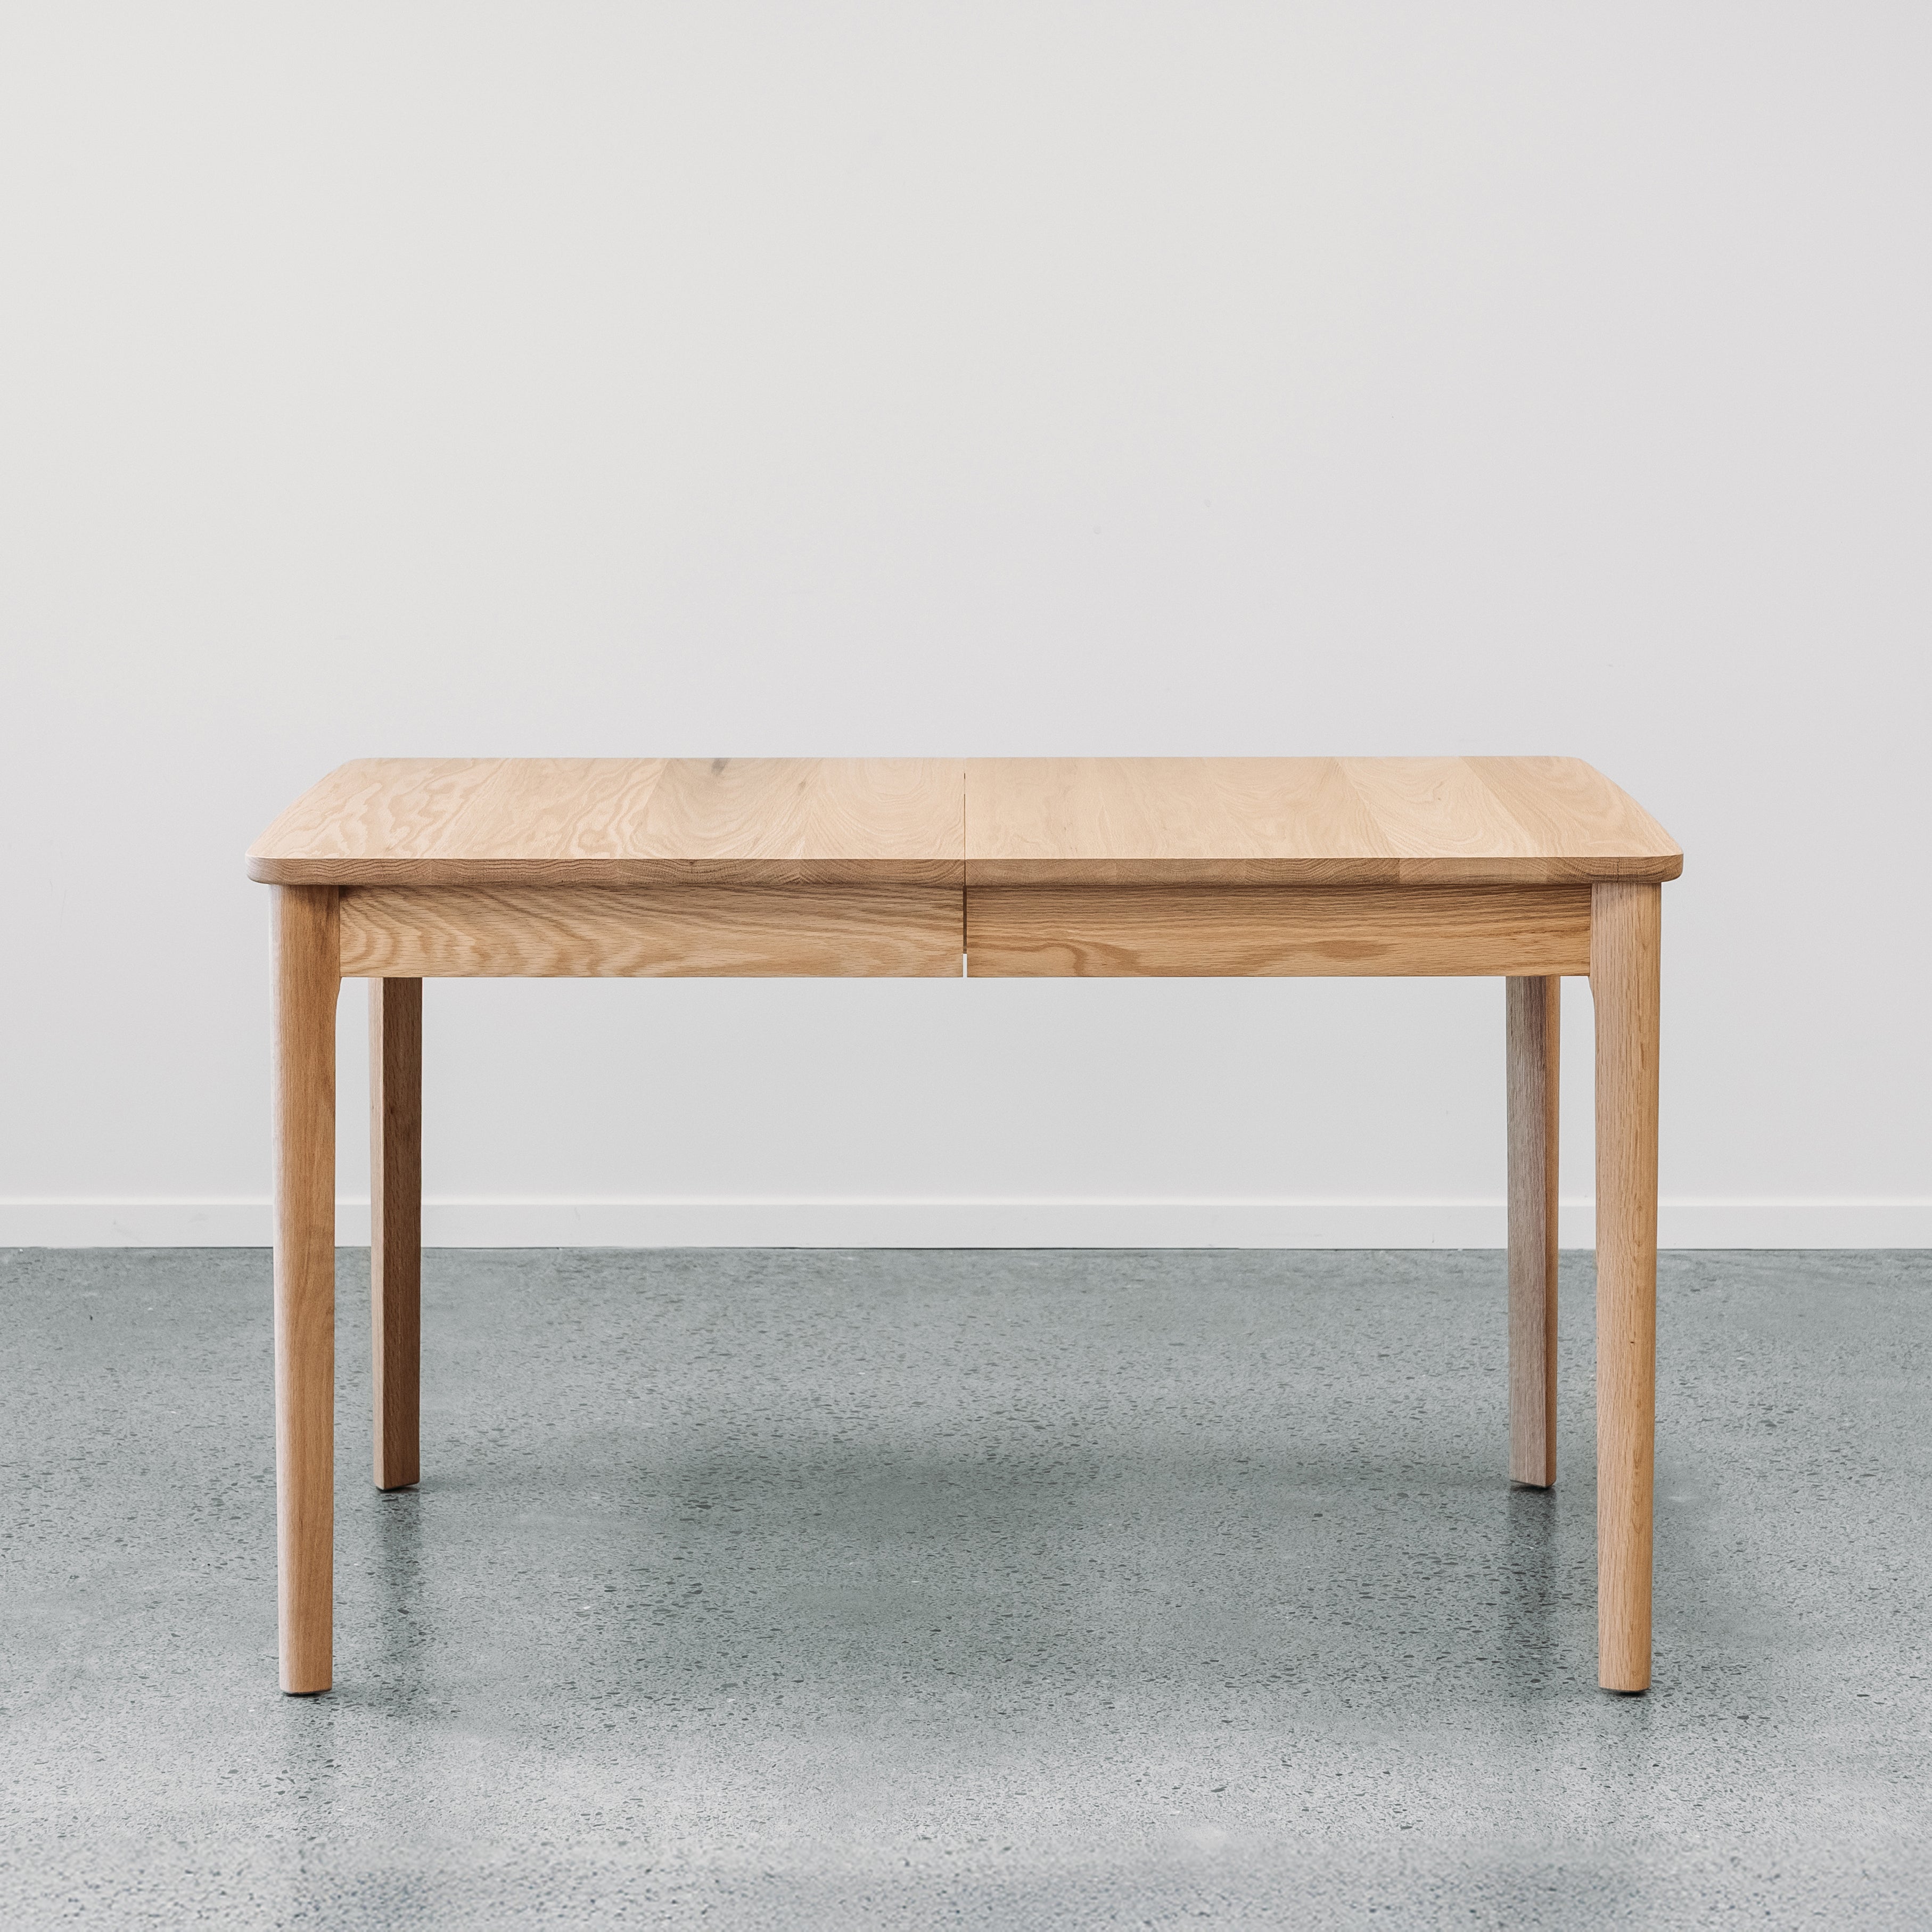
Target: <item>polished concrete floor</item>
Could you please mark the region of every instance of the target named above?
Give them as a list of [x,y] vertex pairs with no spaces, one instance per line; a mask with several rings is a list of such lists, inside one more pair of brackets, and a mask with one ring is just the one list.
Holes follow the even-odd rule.
[[1918,1925],[1931,1924],[1932,1255],[1736,1253],[1667,1256],[1662,1269],[1656,1688],[1640,1700],[1594,1688],[1590,1263],[1565,1259],[1561,1484],[1546,1495],[1508,1486],[1501,1258],[1478,1252],[436,1252],[427,1260],[424,1482],[386,1498],[369,1487],[364,1259],[342,1257],[336,1689],[310,1700],[275,1691],[268,1260],[258,1251],[0,1254],[8,1478],[0,1522],[0,1924],[314,1928]]

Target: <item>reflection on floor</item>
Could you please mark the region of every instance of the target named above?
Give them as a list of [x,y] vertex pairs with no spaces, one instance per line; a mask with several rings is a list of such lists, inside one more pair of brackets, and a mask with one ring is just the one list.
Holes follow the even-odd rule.
[[335,1690],[290,1700],[274,1691],[268,1262],[260,1252],[0,1255],[10,1474],[0,1539],[6,1676],[0,1916],[5,1922],[225,1926],[1498,1924],[1932,1922],[1924,1822],[1932,1763],[1926,1604],[1932,1601],[1931,1256],[1732,1253],[1667,1256],[1662,1267],[1656,1689],[1638,1700],[1594,1689],[1590,1262],[1565,1258],[1559,1486],[1545,1494],[1507,1485],[1502,1262],[1492,1252],[437,1252],[426,1263],[424,1484],[387,1498],[369,1488],[364,1260],[342,1256]]

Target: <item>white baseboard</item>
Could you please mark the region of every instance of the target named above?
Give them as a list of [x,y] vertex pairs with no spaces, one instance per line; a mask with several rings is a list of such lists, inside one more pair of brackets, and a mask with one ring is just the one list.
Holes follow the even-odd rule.
[[[443,1200],[424,1204],[424,1244],[450,1247],[975,1247],[1495,1248],[1504,1243],[1504,1210],[1501,1201],[1362,1202],[1183,1200],[670,1200],[596,1201]],[[1932,1202],[1665,1202],[1660,1210],[1660,1244],[1668,1248],[1932,1248]],[[272,1236],[267,1201],[0,1201],[0,1247],[266,1246]],[[1565,1248],[1588,1247],[1594,1240],[1592,1204],[1564,1203],[1558,1232]],[[338,1239],[344,1246],[367,1244],[368,1204],[344,1200],[338,1208]]]

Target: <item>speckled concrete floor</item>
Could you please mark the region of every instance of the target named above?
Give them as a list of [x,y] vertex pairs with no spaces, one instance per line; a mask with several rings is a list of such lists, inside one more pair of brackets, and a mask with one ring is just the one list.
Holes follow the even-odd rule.
[[428,1263],[424,1484],[386,1498],[368,1487],[363,1259],[344,1256],[336,1690],[306,1701],[274,1690],[267,1257],[255,1252],[15,1252],[0,1257],[7,1400],[0,1920],[10,1926],[1559,1926],[1932,1923],[1929,1357],[1932,1256],[1736,1254],[1667,1256],[1663,1269],[1657,1688],[1643,1700],[1594,1690],[1588,1263],[1566,1264],[1562,1486],[1551,1496],[1507,1486],[1501,1258],[1484,1253],[438,1252]]

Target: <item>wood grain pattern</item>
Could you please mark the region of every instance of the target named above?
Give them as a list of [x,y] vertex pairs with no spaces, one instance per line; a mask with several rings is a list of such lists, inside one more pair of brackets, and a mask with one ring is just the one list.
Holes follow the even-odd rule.
[[1651,1682],[1661,893],[1655,885],[1611,884],[1594,889],[1592,979],[1596,1027],[1598,1472],[1600,1681],[1605,1688],[1627,1692],[1645,1690]]
[[249,875],[269,881],[385,884],[962,884],[964,762],[955,760],[362,760],[339,768],[290,808],[249,850]]
[[273,1100],[275,1228],[274,1296],[279,1640],[282,1689],[300,1695],[328,1690],[332,1679],[333,1448],[334,1346],[334,1040],[338,981],[338,896],[333,887],[278,887],[272,895],[274,1016]]
[[1456,757],[1382,759],[1346,758],[1336,761],[1351,786],[1363,800],[1382,836],[1402,860],[1435,865],[1534,862],[1544,856],[1532,834],[1521,826],[1467,760]]
[[418,978],[372,978],[369,982],[371,1221],[370,1252],[373,1389],[373,1466],[374,1486],[384,1492],[410,1486],[419,1480],[422,1052],[422,980]]
[[700,885],[662,889],[599,886],[357,887],[342,890],[340,921],[341,968],[345,974],[397,977],[531,976],[958,976],[962,946],[962,895],[957,889],[917,886],[766,887]]
[[1508,978],[1505,993],[1507,1072],[1508,1355],[1510,1406],[1510,1478],[1516,1483],[1546,1488],[1556,1482],[1558,1277],[1558,1074],[1561,980],[1552,976]]
[[1676,877],[1682,854],[1642,809],[1588,766],[1570,759],[1092,759],[971,760],[966,766],[965,877],[968,885],[1512,884],[1586,884],[1602,878]]
[[1549,974],[1587,970],[1589,954],[1588,888],[1098,887],[970,887],[966,896],[968,970],[970,976],[1295,976]]
[[970,760],[965,769],[968,883],[988,885],[1324,883],[1396,884],[1396,855],[1334,759],[1163,759],[1036,758]]
[[[1604,876],[1642,879],[1673,878],[1681,874],[1682,854],[1660,824],[1632,798],[1594,767],[1580,760],[1549,757],[1472,758],[1466,761],[1541,852],[1561,852],[1582,874],[1599,865],[1620,868]],[[1666,862],[1654,872],[1644,868],[1660,857]]]
[[[249,850],[249,877],[269,883],[338,883],[331,864],[383,853],[415,853],[435,842],[500,771],[503,760],[443,759],[363,759],[338,767],[286,808]],[[310,865],[278,862],[284,854],[312,860]]]
[[1656,822],[1603,776],[1575,759],[1484,758],[1388,759],[675,760],[364,760],[340,767],[287,810],[250,850],[250,875],[268,881],[348,884],[919,883],[938,884],[1531,884],[1676,877],[1682,856]]

